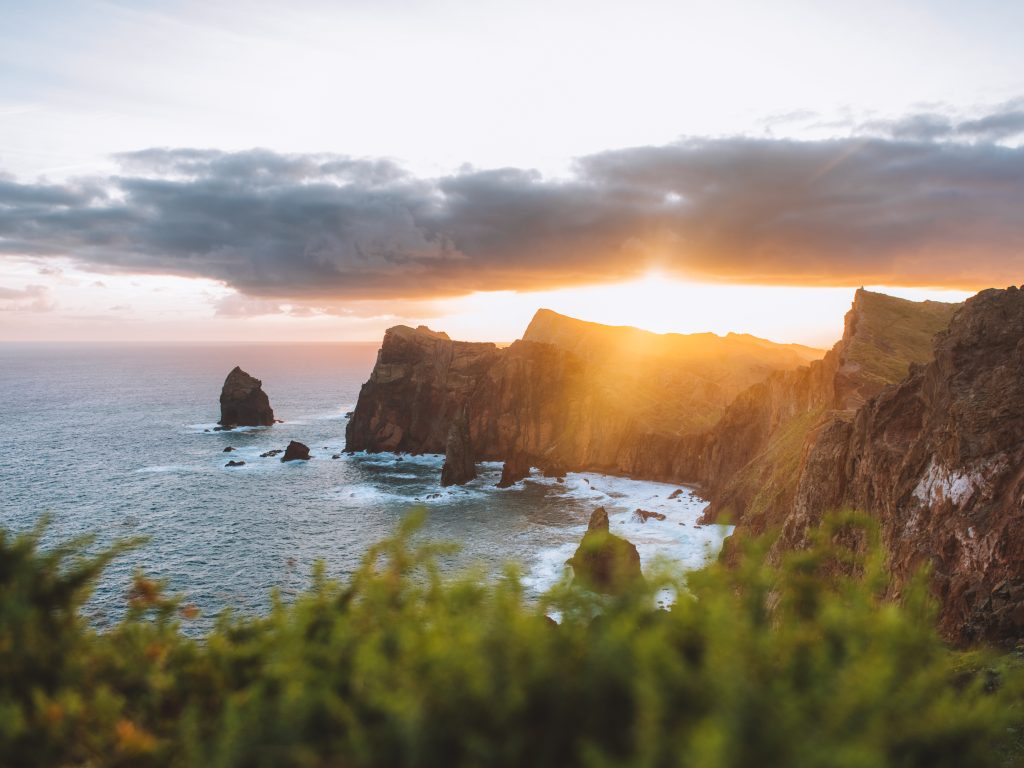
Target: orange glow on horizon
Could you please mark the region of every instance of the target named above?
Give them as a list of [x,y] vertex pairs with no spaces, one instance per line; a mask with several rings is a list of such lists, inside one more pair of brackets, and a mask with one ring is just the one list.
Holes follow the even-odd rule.
[[[487,291],[460,297],[412,300],[310,301],[269,300],[244,296],[215,281],[171,276],[102,274],[84,271],[67,261],[45,272],[36,261],[8,262],[0,273],[0,285],[16,293],[34,287],[23,299],[0,307],[0,341],[262,342],[345,341],[378,342],[388,326],[424,324],[462,340],[509,342],[521,337],[536,310],[542,307],[585,320],[612,325],[627,325],[662,333],[746,333],[780,342],[795,342],[826,349],[839,338],[855,287],[814,287],[710,283],[681,279],[655,270],[636,280],[539,291]],[[871,289],[915,300],[961,301],[973,292],[922,288],[895,288],[880,286]]]

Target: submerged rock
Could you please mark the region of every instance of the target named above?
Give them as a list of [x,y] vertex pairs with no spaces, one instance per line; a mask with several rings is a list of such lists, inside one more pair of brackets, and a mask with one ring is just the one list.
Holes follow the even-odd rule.
[[237,426],[270,426],[276,421],[267,395],[262,389],[262,382],[236,366],[228,375],[224,383],[220,397],[221,417],[219,422],[221,428]]
[[635,546],[627,540],[610,533],[608,516],[605,508],[601,507],[592,512],[587,531],[573,557],[567,562],[573,568],[575,580],[587,589],[604,594],[619,594],[642,577],[639,554]]
[[274,449],[268,451],[261,454],[260,455],[261,458],[274,457],[282,453],[284,449]]
[[246,462],[243,460],[231,460],[224,465],[227,467],[233,467],[244,466]]
[[232,452],[236,450],[233,446],[228,446],[223,449],[223,452]]
[[637,522],[644,523],[648,520],[651,519],[662,521],[666,519],[665,515],[661,513],[640,509],[636,509],[633,514],[632,519]]
[[292,440],[285,450],[280,461],[285,462],[296,460],[310,460],[309,447],[297,441]]

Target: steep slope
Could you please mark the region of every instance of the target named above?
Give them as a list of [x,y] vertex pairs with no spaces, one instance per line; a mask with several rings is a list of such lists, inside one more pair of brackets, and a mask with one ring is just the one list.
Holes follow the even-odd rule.
[[870,513],[880,519],[891,571],[902,580],[923,564],[931,565],[934,588],[942,603],[941,626],[949,636],[960,641],[1016,639],[1024,635],[1024,426],[1024,290],[986,290],[966,302],[935,340],[933,361],[913,367],[908,377],[869,400],[852,420],[836,421],[820,432],[808,457],[792,509],[776,546],[778,550],[802,546],[825,512],[846,507]]
[[931,359],[933,336],[947,326],[958,305],[935,302],[914,302],[860,289],[845,319],[843,337],[822,359],[798,370],[776,373],[740,394],[695,448],[698,454],[696,471],[711,502],[705,514],[706,520],[726,519],[743,524],[745,532],[758,533],[781,523],[791,506],[807,453],[817,433],[834,420],[849,420],[866,399],[905,377],[911,365]]

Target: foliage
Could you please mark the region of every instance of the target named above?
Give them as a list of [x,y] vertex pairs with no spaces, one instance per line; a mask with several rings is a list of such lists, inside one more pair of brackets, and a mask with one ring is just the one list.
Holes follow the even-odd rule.
[[[730,568],[715,564],[684,580],[665,572],[616,597],[599,597],[563,583],[539,601],[527,600],[514,569],[497,580],[442,577],[436,565],[437,547],[411,545],[415,519],[369,553],[361,569],[343,584],[330,580],[317,568],[308,591],[290,606],[277,600],[268,616],[248,619],[225,614],[203,642],[190,641],[178,627],[193,611],[141,575],[136,578],[126,618],[108,631],[94,632],[78,614],[92,581],[120,548],[91,558],[80,555],[85,541],[41,552],[38,531],[17,537],[0,535],[0,763],[19,766],[572,766],[840,766],[854,768],[1002,765],[1019,729],[1020,675],[984,654],[958,655],[947,649],[932,630],[933,610],[922,580],[905,590],[898,604],[884,598],[888,585],[875,546],[859,557],[839,543],[870,538],[873,529],[848,516],[831,522],[815,547],[769,569],[754,551]],[[671,611],[652,608],[666,589],[677,594]]]

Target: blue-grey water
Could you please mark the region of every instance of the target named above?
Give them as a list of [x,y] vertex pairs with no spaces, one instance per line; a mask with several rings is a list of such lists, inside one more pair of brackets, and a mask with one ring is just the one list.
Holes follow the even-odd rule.
[[[0,466],[0,526],[10,531],[29,528],[45,513],[52,515],[47,541],[95,531],[101,544],[129,536],[146,536],[148,543],[118,560],[106,573],[88,610],[100,624],[118,616],[134,569],[162,579],[202,610],[202,617],[191,625],[198,632],[225,606],[251,612],[266,608],[271,588],[278,587],[286,597],[306,586],[314,560],[325,559],[329,574],[342,578],[356,568],[368,547],[391,533],[402,516],[418,505],[428,509],[423,536],[459,543],[462,553],[445,563],[449,568],[475,564],[492,571],[509,561],[520,562],[528,588],[538,592],[558,579],[595,506],[607,506],[614,528],[638,545],[645,566],[662,554],[685,568],[696,567],[717,550],[726,528],[694,526],[704,503],[688,492],[675,501],[667,499],[674,486],[587,474],[571,474],[564,483],[536,476],[510,489],[496,489],[501,465],[485,464],[480,477],[465,488],[439,489],[440,456],[343,455],[345,420],[375,360],[376,344],[162,345],[0,345],[0,397],[5,456]],[[220,388],[227,373],[236,364],[261,379],[280,423],[269,428],[214,433]],[[312,461],[286,463],[259,455],[294,439],[311,446]],[[666,512],[668,520],[641,524],[631,520],[632,510],[640,507]],[[228,460],[245,460],[244,467],[226,468]]]

